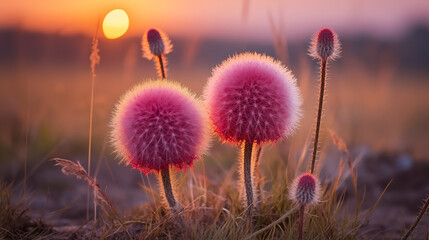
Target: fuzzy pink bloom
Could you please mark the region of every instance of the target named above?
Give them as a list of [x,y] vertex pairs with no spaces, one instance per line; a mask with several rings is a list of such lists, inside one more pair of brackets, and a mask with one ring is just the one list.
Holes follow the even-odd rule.
[[209,116],[214,126],[214,130],[223,140],[235,143],[245,141],[259,143],[274,142],[293,132],[297,125],[300,117],[301,96],[294,77],[281,63],[268,56],[252,53],[244,53],[230,58],[214,69],[212,76],[209,80],[204,93],[209,112]]
[[328,59],[334,59],[338,57],[341,50],[341,47],[337,34],[330,29],[328,28],[322,28],[314,35],[311,46],[309,51],[311,56],[315,58]]
[[301,205],[311,204],[313,205],[318,203],[320,198],[320,185],[317,179],[313,175],[309,173],[305,173],[300,176],[294,180],[290,189],[289,192],[290,199]]
[[150,60],[155,56],[159,56],[167,54],[172,51],[172,46],[171,42],[166,34],[159,30],[153,29],[149,29],[143,36],[142,41],[142,45],[143,57],[144,57]]
[[112,138],[116,150],[126,163],[144,172],[167,170],[170,164],[181,169],[189,168],[198,157],[204,153],[208,143],[207,118],[200,102],[189,91],[178,84],[165,81],[154,81],[138,85],[124,95],[118,104],[114,116]]

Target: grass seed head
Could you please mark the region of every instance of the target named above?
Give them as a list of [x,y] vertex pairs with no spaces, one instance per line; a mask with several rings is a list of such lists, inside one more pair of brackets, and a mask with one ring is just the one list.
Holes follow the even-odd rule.
[[300,118],[301,95],[296,83],[295,78],[290,71],[279,62],[270,57],[254,53],[246,53],[233,56],[214,69],[204,93],[209,112],[209,116],[214,126],[214,130],[220,136],[222,140],[235,143],[244,141],[260,143],[269,142],[274,142],[292,133],[297,126]]
[[170,164],[179,169],[185,169],[190,167],[196,159],[204,153],[208,142],[207,119],[201,103],[186,89],[175,83],[157,80],[144,83],[137,86],[124,95],[118,104],[114,116],[112,138],[115,148],[121,158],[133,167],[145,172],[167,170]]

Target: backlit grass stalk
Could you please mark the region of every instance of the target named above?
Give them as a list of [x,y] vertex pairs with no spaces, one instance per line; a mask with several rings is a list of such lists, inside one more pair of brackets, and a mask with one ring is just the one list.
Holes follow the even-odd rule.
[[[28,90],[28,96],[27,114],[26,118],[25,137],[25,142],[24,169],[24,178],[23,183],[24,195],[24,199],[26,199],[27,191],[27,173],[28,153],[28,147],[30,123],[30,118],[31,106],[29,94],[30,94],[30,90],[29,88]],[[29,85],[28,83],[28,89],[29,87]],[[26,201],[25,204],[26,206]]]
[[427,195],[426,199],[423,206],[418,215],[416,219],[409,229],[405,235],[402,239],[403,240],[405,240],[409,238],[416,227],[419,223],[426,212],[429,206],[429,195]]
[[171,42],[166,34],[159,30],[155,29],[150,29],[143,35],[142,40],[142,45],[143,57],[149,60],[154,60],[158,71],[159,78],[166,79],[167,67],[166,69],[167,64],[167,60],[165,55],[172,51],[172,46]]
[[[92,45],[90,57],[91,77],[90,100],[90,106],[89,129],[88,152],[88,176],[90,176],[91,170],[91,164],[92,132],[93,123],[94,95],[95,76],[96,77],[95,71],[95,67],[98,63],[99,65],[100,59],[98,45],[97,32],[93,37],[92,41]],[[89,220],[89,202],[90,198],[89,194],[90,190],[88,185],[87,198],[87,220]],[[96,220],[96,204],[94,199],[94,220]]]
[[336,145],[339,150],[344,152],[346,156],[347,162],[347,164],[349,168],[351,178],[353,183],[353,187],[355,196],[355,217],[357,217],[360,210],[359,198],[358,191],[357,182],[357,178],[354,172],[353,164],[352,163],[350,154],[346,144],[342,138],[337,135],[334,131],[330,130],[329,130],[333,143]]
[[320,84],[319,93],[318,108],[315,131],[314,138],[313,150],[311,166],[310,173],[313,175],[316,161],[319,142],[319,138],[321,122],[323,106],[326,84],[327,64],[328,60],[332,60],[339,56],[340,46],[337,35],[329,28],[323,28],[314,36],[310,50],[310,55],[320,60]]

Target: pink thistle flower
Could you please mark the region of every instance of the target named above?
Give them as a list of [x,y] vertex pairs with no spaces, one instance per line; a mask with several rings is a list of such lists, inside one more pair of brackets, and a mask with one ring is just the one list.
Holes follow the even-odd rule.
[[257,192],[253,187],[254,177],[252,166],[252,159],[253,145],[258,148],[263,143],[275,142],[293,132],[297,125],[300,117],[301,96],[294,77],[281,63],[267,56],[254,53],[244,53],[228,59],[215,69],[204,91],[205,99],[211,121],[215,131],[223,141],[241,144],[242,148],[242,177],[244,191],[247,195],[242,194],[243,203],[247,204],[248,216],[252,216],[255,204],[254,199]]
[[299,204],[300,205],[308,205],[306,204],[314,205],[318,203],[320,199],[320,185],[317,179],[313,175],[309,173],[305,173],[300,176],[294,180],[290,189],[289,195],[290,199]]
[[309,52],[310,56],[315,58],[326,59],[324,60],[330,59],[332,60],[338,58],[341,50],[341,46],[336,33],[328,28],[322,28],[314,35]]
[[124,95],[118,104],[114,113],[112,139],[116,151],[126,164],[131,164],[135,168],[147,173],[153,171],[157,172],[169,169],[170,164],[179,169],[186,169],[192,166],[195,160],[204,153],[208,145],[207,118],[200,102],[192,93],[178,84],[165,81],[152,81],[138,85]]
[[166,34],[159,30],[155,29],[150,29],[143,35],[142,40],[142,45],[143,57],[148,59],[149,60],[156,56],[159,56],[167,54],[171,52],[173,46],[172,45],[170,40]]
[[294,77],[290,71],[279,62],[270,57],[254,53],[246,53],[233,56],[214,69],[213,73],[204,92],[206,104],[208,106],[209,116],[214,126],[214,131],[225,141],[239,143],[244,141],[259,144],[269,142],[274,142],[292,133],[297,126],[300,116],[301,96]]

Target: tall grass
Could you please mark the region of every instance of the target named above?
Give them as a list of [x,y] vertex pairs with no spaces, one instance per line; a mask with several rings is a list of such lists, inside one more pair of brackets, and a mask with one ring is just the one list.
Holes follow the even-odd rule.
[[29,195],[26,195],[18,199],[14,199],[16,188],[11,184],[7,185],[0,181],[0,239],[44,239],[52,238],[54,235],[53,228],[39,220],[35,220],[29,216],[29,210],[26,203],[28,200]]
[[[294,171],[281,163],[274,161],[268,161],[273,171],[267,178],[267,185],[271,186],[268,191],[260,206],[255,212],[253,228],[247,224],[246,210],[240,202],[240,198],[237,192],[234,177],[235,168],[229,169],[220,182],[207,180],[209,186],[205,189],[202,181],[195,181],[203,176],[192,177],[193,173],[188,173],[179,178],[178,185],[182,193],[183,213],[187,228],[181,228],[174,216],[167,213],[161,206],[158,199],[130,211],[126,218],[125,223],[134,221],[141,229],[139,239],[166,239],[173,238],[206,239],[292,239],[297,236],[298,210],[287,197],[289,189],[290,181],[294,178],[293,174],[288,174]],[[345,192],[338,192],[339,187],[344,181],[343,172],[347,165],[339,161],[340,168],[336,179],[331,182],[324,183],[322,202],[317,206],[310,209],[307,216],[309,220],[305,222],[305,236],[309,239],[357,239],[359,230],[365,223],[379,201],[376,201],[372,207],[358,212],[357,216],[351,217],[348,209],[343,207]],[[188,189],[190,185],[184,184],[192,181],[192,189]],[[207,192],[207,203],[202,199]],[[149,192],[149,188],[143,189]]]
[[[91,171],[91,164],[92,132],[93,119],[94,105],[94,84],[96,75],[95,72],[95,66],[100,63],[100,58],[99,54],[97,32],[98,34],[98,23],[97,26],[97,30],[92,40],[92,45],[90,57],[91,77],[90,100],[90,111],[89,124],[88,157],[88,174],[90,177]],[[87,196],[87,222],[89,219],[89,210],[90,194],[89,187],[88,185]],[[96,205],[94,200],[94,219],[96,219]]]

